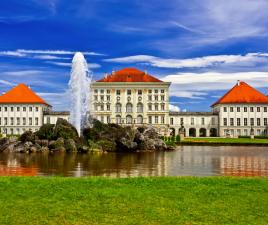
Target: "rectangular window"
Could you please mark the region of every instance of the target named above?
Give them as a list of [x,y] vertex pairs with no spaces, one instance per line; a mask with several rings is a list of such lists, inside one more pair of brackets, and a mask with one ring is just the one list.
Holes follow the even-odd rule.
[[259,118],[257,118],[257,126],[261,126],[261,119]]
[[7,107],[4,107],[5,111],[7,111]]
[[131,95],[131,90],[127,90],[127,95]]
[[241,126],[241,119],[239,118],[237,118],[237,126]]
[[104,90],[102,89],[100,90],[101,94],[104,94]]
[[223,125],[226,126],[227,126],[227,118],[223,118]]
[[244,112],[247,112],[247,107],[244,107]]
[[165,117],[163,116],[161,116],[161,124],[165,124]]
[[32,125],[32,118],[29,118],[29,125]]
[[96,90],[95,88],[94,93],[97,94],[98,92],[97,88]]
[[181,126],[184,122],[183,118],[180,118],[180,124]]
[[158,108],[158,104],[155,104],[155,111],[156,111],[160,110]]
[[138,95],[142,95],[142,90],[138,90]]
[[120,95],[120,90],[116,90],[116,95]]
[[20,107],[17,107],[17,111],[19,112],[20,111]]
[[244,118],[244,126],[247,126],[248,125],[248,121],[247,118]]
[[156,95],[158,93],[158,89],[155,89],[154,93],[155,92]]
[[14,125],[14,118],[12,116],[10,119],[10,125]]
[[104,105],[101,105],[101,111],[104,111]]
[[111,120],[110,116],[107,116],[107,122],[108,124],[112,121]]
[[27,118],[23,117],[23,125],[26,125],[26,119]]
[[98,100],[98,96],[96,94],[94,97],[95,102],[96,101]]
[[103,124],[104,120],[104,116],[101,116],[101,121]]
[[194,118],[191,118],[191,125],[194,125]]
[[230,118],[230,126],[234,126],[234,118]]
[[26,107],[23,107],[23,111],[26,112]]
[[158,116],[155,116],[155,124],[158,124]]
[[32,107],[29,107],[29,111],[32,112]]
[[8,118],[6,116],[4,119],[4,125],[8,125]]
[[165,109],[165,104],[161,104],[161,111],[164,111]]
[[152,95],[149,95],[148,98],[149,101],[152,101]]
[[267,107],[264,107],[264,112],[267,112]]
[[152,124],[152,116],[149,116],[149,122],[148,120],[149,124]]
[[39,107],[35,107],[35,111],[38,112],[39,111]]
[[152,92],[152,90],[148,90],[148,93],[151,94]]
[[148,110],[151,111],[152,111],[152,105],[150,103],[148,106]]
[[254,118],[250,118],[250,125],[253,126],[254,126]]
[[38,126],[38,122],[39,124],[38,118],[35,118],[35,125]]
[[104,101],[104,96],[102,94],[100,97],[101,102],[102,101]]
[[224,107],[224,112],[227,112],[227,107]]
[[164,101],[165,100],[165,96],[163,95],[161,95],[161,101]]
[[157,100],[158,102],[158,96],[156,95],[154,97],[156,102]]
[[21,118],[17,117],[17,125],[20,125],[20,119]]
[[260,112],[260,107],[257,107],[257,112]]
[[267,126],[267,118],[264,118],[264,126]]
[[13,108],[13,107],[10,108],[11,110],[12,113],[14,111]]
[[240,112],[240,107],[237,107],[237,112]]
[[107,104],[107,111],[110,111],[110,106],[111,105]]
[[173,125],[174,119],[172,118],[170,118],[170,124]]
[[110,94],[110,90],[107,90],[106,93],[109,94]]
[[250,112],[254,112],[254,108],[252,107],[250,107]]
[[165,93],[165,90],[163,89],[161,89],[161,93]]
[[232,107],[230,107],[230,112],[233,112],[234,110],[234,108]]

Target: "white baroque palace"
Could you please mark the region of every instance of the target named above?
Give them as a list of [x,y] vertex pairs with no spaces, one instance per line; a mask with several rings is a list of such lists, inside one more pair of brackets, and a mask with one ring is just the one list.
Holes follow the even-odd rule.
[[[97,81],[91,83],[90,108],[90,115],[105,123],[115,123],[128,126],[142,126],[140,125],[154,126],[162,135],[179,134],[179,129],[183,126],[185,130],[185,135],[194,137],[219,136],[223,137],[227,136],[236,137],[242,135],[247,136],[251,134],[258,135],[264,135],[268,134],[268,97],[247,84],[248,83],[238,81],[236,85],[217,101],[212,106],[212,112],[173,112],[169,110],[169,88],[171,83],[162,81],[150,75],[146,71],[142,71],[132,68],[127,68],[112,73]],[[37,131],[44,124],[48,123],[55,124],[58,118],[63,118],[69,120],[69,112],[58,112],[52,111],[52,107],[24,84],[20,84],[6,93],[0,96],[0,125],[1,133],[10,134],[20,134],[27,130]]]

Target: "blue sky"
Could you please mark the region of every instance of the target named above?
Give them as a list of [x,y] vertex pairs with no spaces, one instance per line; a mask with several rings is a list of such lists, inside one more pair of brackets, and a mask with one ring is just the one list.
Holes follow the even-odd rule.
[[150,0],[146,1],[136,0],[68,0],[10,0],[0,2],[0,88],[2,93],[21,82],[28,84],[57,110],[68,110],[68,102],[67,93],[71,59],[75,51],[83,51],[96,80],[106,73],[126,67],[138,67],[163,80],[173,82],[170,92],[172,108],[190,111],[208,111],[210,105],[235,84],[237,80],[243,80],[268,95],[268,0],[168,0]]

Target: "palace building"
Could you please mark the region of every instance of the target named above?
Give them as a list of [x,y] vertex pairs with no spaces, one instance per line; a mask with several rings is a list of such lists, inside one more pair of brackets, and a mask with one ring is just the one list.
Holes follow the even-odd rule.
[[[90,114],[97,119],[105,123],[116,123],[125,126],[138,126],[145,125],[154,127],[163,135],[177,135],[180,129],[183,125],[185,132],[185,136],[199,137],[218,136],[223,137],[228,136],[232,137],[253,135],[264,135],[268,134],[268,110],[268,97],[247,84],[248,83],[238,81],[236,85],[211,106],[212,112],[173,112],[169,110],[169,92],[170,82],[164,82],[147,73],[134,68],[127,68],[117,71],[115,71],[101,79],[91,83],[90,108]],[[52,107],[45,101],[24,84],[20,84],[6,93],[0,96],[0,125],[1,133],[10,134],[20,134],[27,130],[37,131],[44,124],[50,123],[55,124],[58,118],[63,118],[69,120],[69,112],[58,112],[52,111]]]

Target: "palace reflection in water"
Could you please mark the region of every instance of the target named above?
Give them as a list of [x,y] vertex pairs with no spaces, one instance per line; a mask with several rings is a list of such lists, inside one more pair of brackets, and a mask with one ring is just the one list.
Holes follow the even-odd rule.
[[88,154],[66,154],[62,153],[52,154],[10,154],[0,153],[0,176],[6,176],[18,175],[23,176],[75,176],[73,177],[90,176],[123,177],[152,176],[213,176],[217,175],[228,176],[268,176],[268,151],[267,147],[245,147],[223,146],[182,146],[173,152],[157,152],[135,153],[108,153],[104,154],[100,153]]

